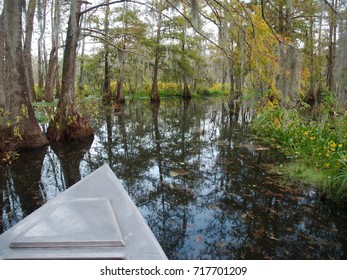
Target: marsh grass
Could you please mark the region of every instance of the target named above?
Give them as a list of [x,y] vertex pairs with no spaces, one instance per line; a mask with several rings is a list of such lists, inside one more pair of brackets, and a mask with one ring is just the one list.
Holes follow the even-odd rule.
[[339,157],[334,164],[340,168],[332,168],[328,173],[328,178],[327,183],[328,189],[333,197],[337,198],[342,198],[343,200],[347,200],[347,152],[345,151],[339,153]]

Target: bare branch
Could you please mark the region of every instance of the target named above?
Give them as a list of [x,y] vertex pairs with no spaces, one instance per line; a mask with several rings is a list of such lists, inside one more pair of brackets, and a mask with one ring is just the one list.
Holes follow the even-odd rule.
[[337,15],[339,16],[340,14],[339,13],[331,3],[328,2],[330,1],[324,0],[325,4],[329,6],[332,11]]
[[[93,10],[95,10],[101,7],[107,6],[109,5],[122,3],[128,1],[126,0],[119,0],[117,1],[112,1],[108,3],[102,3],[92,7],[88,8],[83,11],[80,12],[80,15],[82,15],[89,12]],[[90,3],[88,2],[87,2],[88,4]]]
[[[107,35],[107,34],[99,30],[90,28],[81,28],[82,31],[88,32],[89,33],[85,33],[84,36],[90,36],[87,34],[95,33],[99,34],[99,35],[104,37],[104,40],[113,39],[119,39],[125,36],[127,36],[133,38],[143,39],[146,37],[138,36],[137,36],[130,32],[126,32],[118,34],[118,36],[111,35]],[[102,37],[97,37],[100,38]]]

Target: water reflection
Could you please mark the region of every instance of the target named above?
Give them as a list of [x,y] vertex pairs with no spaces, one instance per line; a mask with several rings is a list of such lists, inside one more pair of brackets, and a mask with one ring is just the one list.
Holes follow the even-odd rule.
[[2,191],[2,213],[1,230],[6,230],[35,209],[106,162],[110,165],[146,219],[170,259],[346,259],[347,212],[343,209],[319,203],[315,192],[300,190],[294,186],[282,185],[277,178],[267,173],[265,165],[282,161],[279,153],[261,146],[249,132],[248,124],[250,117],[244,106],[240,114],[233,114],[226,102],[217,99],[184,101],[177,99],[166,99],[161,102],[160,106],[143,101],[133,101],[116,111],[103,108],[100,116],[94,120],[95,136],[93,142],[56,145],[33,153],[23,153],[18,161],[11,166],[1,167],[0,180]]
[[[39,149],[34,152],[24,152],[20,154],[18,161],[16,161],[10,166],[0,166],[0,181],[2,189],[2,222],[4,230],[5,230],[14,225],[24,217],[34,211],[42,204],[41,193],[42,189],[41,180],[41,169],[47,148]],[[29,168],[23,168],[22,162],[26,162],[28,167]]]
[[70,143],[64,142],[55,143],[51,145],[52,150],[56,156],[62,170],[62,174],[64,177],[64,181],[67,186],[71,186],[81,180],[80,164],[83,159],[86,152],[90,150],[93,140],[91,139],[87,139],[83,141],[69,142]]

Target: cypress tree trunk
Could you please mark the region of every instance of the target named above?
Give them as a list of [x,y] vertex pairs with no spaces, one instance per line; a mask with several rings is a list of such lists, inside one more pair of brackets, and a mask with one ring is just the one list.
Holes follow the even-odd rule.
[[3,12],[0,16],[0,109],[5,107],[5,101],[4,82],[4,75],[3,77],[4,69],[4,62],[5,44],[5,40],[4,21],[4,17]]
[[335,90],[335,84],[334,69],[336,66],[336,55],[337,25],[337,17],[336,13],[337,7],[337,2],[336,0],[332,0],[331,7],[335,8],[336,10],[331,9],[331,18],[329,24],[329,42],[327,58],[326,75],[326,81],[328,89],[332,92]]
[[54,100],[54,91],[55,83],[57,78],[58,60],[58,49],[59,27],[59,0],[53,0],[52,3],[51,19],[52,21],[51,25],[52,33],[52,49],[51,49],[49,61],[45,84],[45,101],[50,102]]
[[45,101],[50,102],[54,100],[54,90],[56,74],[57,70],[58,58],[57,47],[53,45],[52,48],[50,55],[49,62],[48,72],[47,73],[45,85]]
[[336,91],[336,108],[342,111],[345,107],[347,99],[347,42],[347,21],[341,20],[339,28],[340,32],[339,37],[337,53],[337,60],[335,72],[337,88]]
[[279,62],[281,69],[277,81],[277,86],[281,93],[281,102],[284,107],[289,108],[294,108],[297,104],[300,88],[301,57],[300,52],[292,46],[280,44],[279,49]]
[[[189,63],[186,58],[185,56],[185,52],[187,41],[187,23],[185,19],[183,30],[183,34],[182,51],[182,61],[185,61],[185,65]],[[183,82],[184,86],[183,93],[183,98],[186,99],[190,99],[191,97],[191,93],[189,89],[187,78],[187,71],[183,71]]]
[[161,8],[161,9],[158,16],[157,33],[156,41],[155,58],[153,73],[153,80],[151,94],[151,102],[160,102],[160,97],[158,91],[158,73],[159,67],[160,49],[160,45],[159,47],[161,36],[161,32],[162,16],[163,8]]
[[[4,15],[3,19],[4,23],[4,27],[5,49],[4,54],[6,58],[4,63],[5,71],[1,73],[4,84],[4,91],[0,91],[2,104],[5,114],[0,119],[0,150],[5,151],[18,149],[33,148],[41,147],[49,143],[42,132],[34,114],[27,89],[27,84],[25,72],[24,53],[22,43],[22,0],[6,0],[4,3]],[[5,58],[1,56],[1,61]]]
[[125,71],[125,55],[126,55],[125,51],[125,47],[123,44],[123,49],[118,49],[118,53],[119,71],[119,76],[117,80],[116,99],[116,101],[120,103],[124,103],[125,101],[124,91]]
[[151,93],[151,102],[160,102],[160,99],[158,91],[158,77],[159,59],[159,47],[157,46],[156,48],[155,61],[153,73],[153,79]]
[[44,86],[44,70],[43,45],[45,28],[46,18],[46,4],[43,0],[38,0],[37,3],[37,19],[39,27],[39,37],[37,43],[38,59],[37,57],[38,67],[38,84],[39,90],[43,90]]
[[79,140],[92,137],[93,133],[92,129],[86,119],[79,114],[75,105],[75,76],[77,51],[76,52],[79,35],[79,22],[81,7],[81,2],[77,0],[72,0],[71,3],[70,14],[67,33],[65,50],[64,51],[63,69],[62,76],[62,88],[57,110],[54,120],[50,122],[47,132],[47,136],[51,141],[70,140]]
[[184,82],[183,97],[185,99],[191,99],[192,95],[191,97],[191,91],[190,93],[189,87],[187,81],[186,77],[185,79],[184,77]]
[[36,4],[36,0],[30,0],[28,5],[28,9],[26,17],[26,28],[24,46],[24,60],[26,71],[27,89],[29,93],[29,96],[34,100],[36,100],[36,97],[34,85],[34,81],[32,64],[31,51],[32,38],[33,28],[33,24],[35,12]]
[[[105,43],[104,48],[104,77],[103,92],[103,96],[102,98],[104,103],[109,103],[111,99],[111,91],[110,70],[110,56],[109,47],[107,43]],[[106,40],[108,40],[109,32],[109,24],[110,8],[108,4],[106,7],[104,22],[104,28],[105,32]],[[107,0],[106,3],[109,3],[109,0]]]
[[[300,84],[301,60],[301,55],[299,51],[295,47],[290,45],[280,44],[279,47],[279,58],[280,72],[277,79],[277,86],[281,93],[281,103],[284,107],[289,108],[295,108],[298,100],[300,88]],[[285,37],[292,38],[293,36],[293,5],[292,0],[285,0],[285,13],[284,17],[285,20],[282,32]]]

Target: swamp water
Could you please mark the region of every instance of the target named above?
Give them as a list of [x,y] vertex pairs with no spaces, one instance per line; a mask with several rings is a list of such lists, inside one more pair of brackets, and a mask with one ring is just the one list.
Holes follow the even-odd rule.
[[233,115],[225,102],[219,99],[194,99],[187,103],[177,99],[163,99],[159,108],[141,100],[130,102],[118,113],[110,109],[103,109],[93,117],[94,141],[54,145],[32,152],[21,152],[19,158],[12,165],[0,167],[1,208],[0,233],[8,229],[43,204],[105,163],[109,164],[147,221],[169,259],[347,259],[347,210],[321,203],[317,194],[312,190],[304,190],[294,186],[283,184],[279,178],[268,173],[266,166],[281,163],[284,159],[278,152],[262,146],[250,131],[248,123],[243,121],[242,114]]

